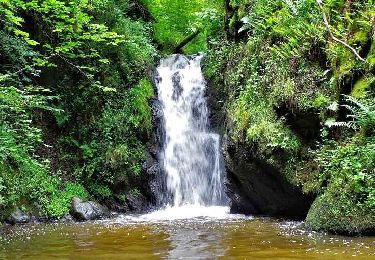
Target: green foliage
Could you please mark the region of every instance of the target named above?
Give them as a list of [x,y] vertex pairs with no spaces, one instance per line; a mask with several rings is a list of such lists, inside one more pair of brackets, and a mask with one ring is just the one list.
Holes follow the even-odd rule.
[[[310,211],[307,222],[314,229],[338,232],[364,232],[375,227],[373,198],[374,190],[374,104],[373,59],[374,53],[373,32],[374,4],[373,0],[349,2],[331,0],[323,1],[324,11],[327,15],[333,35],[349,44],[367,60],[368,64],[359,61],[347,47],[332,40],[329,36],[323,20],[321,11],[315,0],[298,1],[290,0],[269,1],[261,0],[230,0],[230,6],[233,11],[228,22],[229,31],[240,41],[235,43],[222,40],[220,45],[215,45],[208,53],[205,63],[204,71],[208,80],[213,83],[227,113],[229,135],[236,142],[250,144],[252,156],[275,167],[293,183],[299,185],[306,193],[311,192],[320,194]],[[349,117],[343,122],[337,122],[337,118],[345,115]],[[354,97],[342,96],[351,92]],[[342,128],[349,125],[350,129]],[[311,129],[314,133],[308,134]],[[358,75],[363,76],[358,80]]]
[[[26,197],[45,206],[42,201],[44,196],[48,196],[49,192],[57,187],[55,178],[48,176],[47,166],[44,162],[39,162],[34,154],[37,146],[42,143],[42,139],[41,130],[32,125],[32,110],[36,108],[46,107],[45,99],[35,94],[39,93],[34,88],[28,88],[28,91],[21,91],[14,87],[6,87],[2,86],[0,90],[0,151],[1,155],[0,168],[1,189],[0,189],[2,205],[5,209],[14,207]],[[43,206],[43,212],[48,214],[48,209]]]
[[362,133],[366,136],[371,136],[375,135],[375,99],[370,97],[361,101],[358,100],[350,96],[344,96],[347,104],[343,105],[351,114],[346,116],[352,120],[344,122],[330,122],[325,124],[331,127],[346,127],[354,129],[361,129]]
[[319,110],[326,109],[332,103],[330,99],[325,96],[321,94],[317,97],[315,99],[312,104],[314,108],[319,109]]
[[164,52],[169,53],[188,36],[197,30],[201,33],[188,45],[183,49],[187,54],[191,54],[206,50],[210,37],[214,35],[213,32],[217,33],[221,26],[221,21],[223,16],[222,9],[222,5],[221,1],[195,0],[157,0],[143,0],[155,20],[154,27],[154,36],[158,44],[162,46]]
[[285,118],[277,112],[281,109],[305,111],[319,107],[328,106],[327,102],[335,97],[335,87],[329,83],[329,72],[320,67],[318,62],[312,62],[311,59],[324,57],[320,52],[319,47],[324,41],[324,27],[321,23],[321,16],[314,1],[275,1],[271,3],[259,0],[261,1],[231,1],[232,7],[238,10],[237,14],[242,24],[240,31],[248,31],[247,44],[228,45],[225,55],[219,48],[211,52],[213,62],[220,61],[214,70],[217,74],[213,76],[219,78],[219,74],[224,74],[224,83],[229,96],[230,104],[228,104],[229,115],[234,125],[232,137],[257,143],[261,153],[270,149],[275,150],[281,149],[292,154],[299,150],[300,142],[297,137],[285,124]]
[[[115,1],[111,0],[89,1],[68,1],[50,0],[14,1],[2,0],[0,4],[0,18],[2,22],[0,29],[0,166],[0,202],[3,207],[9,209],[22,203],[37,203],[41,208],[40,215],[60,217],[68,211],[71,197],[76,196],[84,198],[89,196],[86,189],[94,196],[109,196],[113,194],[111,188],[117,182],[121,182],[125,189],[130,189],[127,185],[127,175],[140,174],[141,163],[144,158],[144,146],[151,128],[151,109],[147,100],[153,97],[152,85],[145,77],[157,53],[152,43],[150,26],[139,17],[132,9],[133,1]],[[51,150],[60,150],[57,154],[50,154]],[[99,189],[89,189],[95,185]]]
[[43,214],[50,217],[61,217],[65,215],[70,210],[71,206],[71,199],[74,197],[78,197],[82,199],[88,199],[88,193],[84,187],[80,184],[76,183],[68,182],[64,184],[64,189],[60,190],[57,185],[62,183],[56,182],[56,186],[51,186],[50,193],[45,197],[40,199],[40,204],[41,202],[44,208],[45,208]]
[[363,232],[374,227],[375,223],[375,154],[375,141],[374,137],[362,139],[357,137],[347,143],[339,145],[336,143],[326,144],[317,154],[317,160],[319,167],[318,182],[316,186],[317,190],[321,195],[315,202],[309,213],[307,220],[307,224],[316,229],[322,229],[334,232],[343,232],[354,233]]
[[32,117],[31,113],[32,109],[45,107],[45,98],[38,96],[38,90],[33,88],[29,88],[25,91],[21,91],[14,87],[9,87],[1,86],[0,91],[0,126],[2,130],[0,134],[0,140],[2,144],[0,147],[1,151],[2,161],[17,156],[17,149],[23,149],[26,153],[33,152],[33,148],[37,145],[41,143],[41,130],[32,125]]
[[144,152],[144,145],[138,136],[147,136],[152,127],[151,120],[151,110],[148,101],[153,95],[153,88],[151,84],[148,80],[142,79],[138,85],[120,94],[113,92],[111,101],[104,106],[101,116],[96,119],[87,131],[81,130],[86,136],[85,144],[79,146],[80,152],[86,163],[80,171],[82,173],[76,177],[88,183],[92,178],[107,184],[113,184],[118,180],[124,179],[127,174],[134,175],[140,174],[141,164],[145,157]]
[[346,100],[350,104],[345,106],[352,114],[348,116],[352,118],[353,118],[354,122],[363,132],[365,136],[371,136],[375,135],[375,99],[373,98],[369,98],[366,100],[361,101],[361,102],[349,96],[346,96]]
[[49,174],[47,163],[40,160],[36,155],[36,148],[42,144],[42,131],[32,124],[33,113],[35,109],[44,109],[57,111],[46,105],[47,100],[52,99],[39,94],[46,91],[45,89],[28,87],[21,91],[14,87],[7,87],[1,86],[0,91],[0,151],[1,155],[0,170],[0,198],[1,204],[4,209],[11,209],[27,200],[31,203],[35,203],[40,206],[39,214],[44,216],[55,217],[62,216],[67,213],[70,207],[70,199],[74,196],[79,196],[83,197],[87,196],[84,189],[77,184],[67,183],[64,190],[60,189],[62,184],[59,178]]
[[88,185],[88,190],[89,188],[90,193],[99,198],[110,198],[113,194],[113,192],[108,187],[108,186],[103,185],[93,182]]
[[365,98],[367,94],[371,89],[372,84],[373,85],[375,86],[375,77],[364,77],[360,79],[354,84],[354,85],[351,95],[356,98]]

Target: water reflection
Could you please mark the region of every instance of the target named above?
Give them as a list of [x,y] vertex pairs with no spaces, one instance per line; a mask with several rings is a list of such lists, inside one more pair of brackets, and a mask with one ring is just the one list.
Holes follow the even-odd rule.
[[193,259],[212,259],[216,257],[223,256],[225,255],[226,249],[222,241],[223,235],[219,230],[212,229],[212,225],[208,223],[199,225],[187,223],[176,226],[169,230],[168,229],[169,236],[169,240],[171,243],[171,249],[168,253],[168,258],[173,259],[184,259],[188,258]]
[[122,217],[117,219],[91,223],[77,224],[62,224],[8,227],[0,237],[0,259],[156,259],[267,259],[271,258],[282,259],[375,259],[375,237],[360,237],[352,238],[326,235],[308,231],[302,227],[304,223],[280,221],[266,218],[258,219],[233,218],[223,219],[216,219],[201,217],[186,220],[180,219],[169,221],[164,220],[156,221],[139,221],[139,217]]

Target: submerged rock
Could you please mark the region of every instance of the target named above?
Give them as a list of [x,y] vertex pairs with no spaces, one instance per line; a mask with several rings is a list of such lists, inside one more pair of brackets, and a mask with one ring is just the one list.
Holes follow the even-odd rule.
[[14,225],[15,224],[22,224],[29,223],[31,219],[31,217],[27,214],[22,211],[18,208],[13,212],[11,213],[8,219],[8,221],[9,223]]
[[72,207],[70,213],[74,218],[80,221],[95,220],[110,216],[110,213],[107,207],[103,206],[96,202],[90,201],[84,202],[80,199],[76,197],[72,199]]

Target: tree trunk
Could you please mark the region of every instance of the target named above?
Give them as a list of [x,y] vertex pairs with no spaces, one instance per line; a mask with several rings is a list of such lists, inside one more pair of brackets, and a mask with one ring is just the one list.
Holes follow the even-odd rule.
[[225,4],[224,8],[225,10],[224,23],[226,36],[227,40],[230,40],[235,38],[235,34],[234,36],[232,32],[231,33],[230,25],[230,21],[233,15],[234,11],[230,4],[230,0],[225,0]]
[[200,34],[200,30],[196,30],[196,31],[184,39],[181,43],[177,45],[174,51],[174,53],[178,53],[178,54],[182,53],[182,51],[183,47],[184,47],[193,40]]

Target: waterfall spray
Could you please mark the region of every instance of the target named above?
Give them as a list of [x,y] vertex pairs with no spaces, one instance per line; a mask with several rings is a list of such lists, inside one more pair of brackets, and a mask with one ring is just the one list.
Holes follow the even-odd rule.
[[161,160],[166,178],[167,188],[170,195],[169,206],[176,207],[187,205],[208,206],[224,205],[226,201],[223,180],[223,172],[220,157],[220,138],[218,134],[209,131],[208,109],[205,95],[206,85],[201,69],[201,62],[202,56],[196,56],[192,58],[188,58],[182,55],[173,55],[162,60],[157,70],[158,74],[157,88],[159,100],[162,105],[164,120],[165,139],[161,153]]

